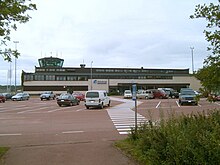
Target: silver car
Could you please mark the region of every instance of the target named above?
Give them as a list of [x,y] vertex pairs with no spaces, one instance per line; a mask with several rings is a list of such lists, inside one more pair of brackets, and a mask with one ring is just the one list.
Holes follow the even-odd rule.
[[12,99],[14,101],[20,101],[25,100],[29,100],[30,96],[28,93],[17,93],[16,95],[12,96],[11,100]]
[[136,97],[139,99],[153,99],[154,97],[153,92],[150,90],[139,90],[137,93]]

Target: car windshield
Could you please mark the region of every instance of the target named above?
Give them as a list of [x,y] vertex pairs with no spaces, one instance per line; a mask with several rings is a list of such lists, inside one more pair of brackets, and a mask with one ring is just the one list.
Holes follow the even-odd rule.
[[44,92],[42,93],[44,94],[50,94],[52,92],[46,91]]
[[18,96],[22,96],[24,94],[22,93],[17,93],[16,95]]
[[98,98],[99,97],[99,93],[97,92],[88,92],[86,95],[86,97],[93,98]]
[[190,90],[184,90],[186,91],[182,91],[181,94],[184,95],[195,95],[195,92]]

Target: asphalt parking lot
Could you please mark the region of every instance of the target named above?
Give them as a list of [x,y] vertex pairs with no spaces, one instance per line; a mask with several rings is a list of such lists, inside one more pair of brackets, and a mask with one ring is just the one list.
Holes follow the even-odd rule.
[[[36,164],[54,165],[55,164],[78,164],[106,164],[104,165],[112,164],[119,165],[136,164],[112,146],[115,141],[125,138],[130,131],[130,127],[134,125],[134,101],[117,97],[112,99],[111,107],[107,107],[103,109],[93,109],[87,110],[82,102],[78,106],[64,107],[60,107],[56,104],[56,100],[42,101],[38,98],[32,98],[27,101],[7,101],[4,103],[0,103],[0,145],[11,147],[5,158],[5,164],[13,165]],[[185,105],[181,107],[178,103],[177,99],[154,99],[150,100],[138,100],[138,121],[154,120],[155,121],[159,120],[163,111],[163,117],[168,117],[171,113],[180,114],[186,114],[212,110],[216,108],[220,108],[220,102],[210,103],[203,99],[200,101],[198,106]]]

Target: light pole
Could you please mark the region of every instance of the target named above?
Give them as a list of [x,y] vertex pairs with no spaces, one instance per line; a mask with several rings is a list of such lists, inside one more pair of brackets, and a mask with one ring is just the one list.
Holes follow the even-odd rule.
[[[17,57],[15,55],[15,94],[17,90],[16,87],[16,74],[17,68],[16,68],[17,66],[16,62],[17,64]],[[15,49],[17,52],[17,44],[20,42],[18,41],[13,41],[15,44]]]
[[92,67],[93,61],[91,61],[91,91],[93,89],[92,84],[92,78],[93,80],[92,75]]
[[193,53],[194,50],[194,47],[190,47],[191,51],[192,59],[192,72],[194,75],[194,60],[193,55],[194,51]]

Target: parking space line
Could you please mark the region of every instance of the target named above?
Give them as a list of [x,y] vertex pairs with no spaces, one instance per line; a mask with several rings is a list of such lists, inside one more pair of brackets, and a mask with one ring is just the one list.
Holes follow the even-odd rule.
[[17,114],[19,114],[23,113],[36,111],[48,108],[46,107],[43,107],[39,108],[30,110],[20,111],[22,112],[17,112]]
[[57,111],[62,110],[60,107],[59,109],[53,109],[55,110],[46,111],[49,113]]
[[176,101],[177,106],[180,107],[179,103],[180,102]]
[[220,105],[220,103],[215,102],[215,104]]
[[157,104],[156,108],[158,108],[160,106],[161,102],[161,101]]

